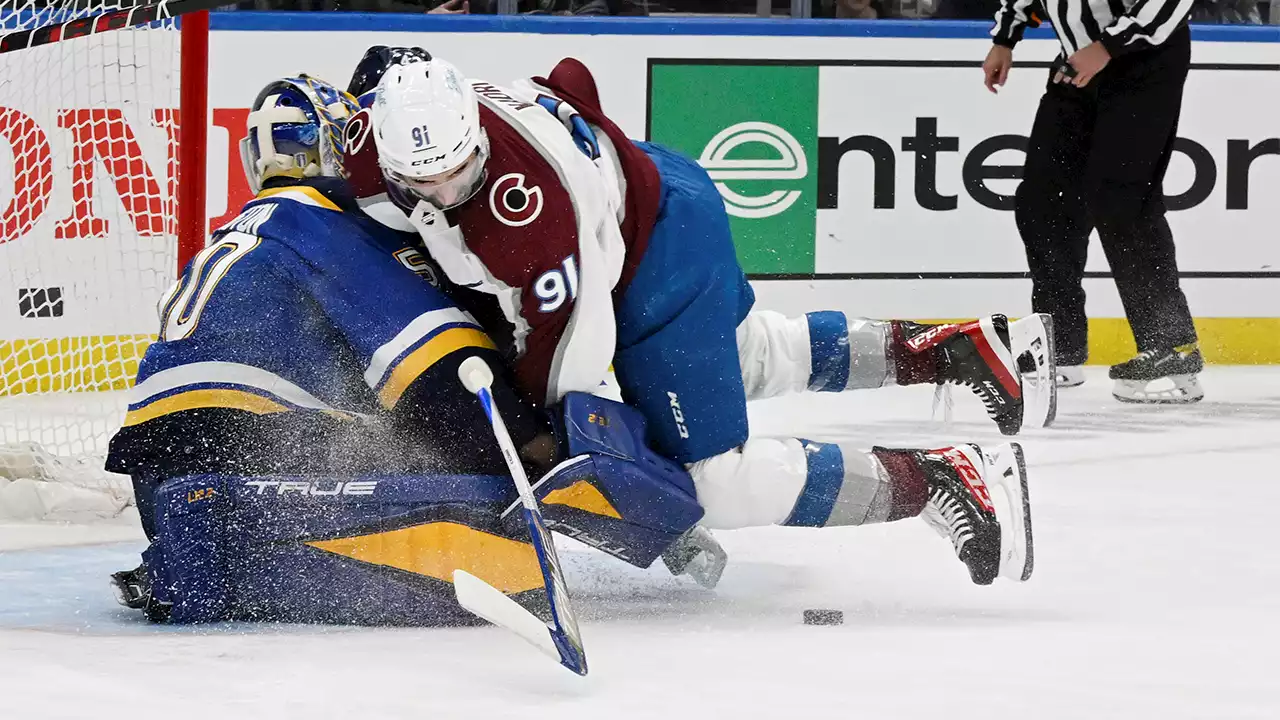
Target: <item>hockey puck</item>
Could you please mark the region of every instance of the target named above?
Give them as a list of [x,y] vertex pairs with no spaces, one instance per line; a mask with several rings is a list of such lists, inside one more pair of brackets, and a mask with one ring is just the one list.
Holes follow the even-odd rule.
[[843,612],[839,610],[829,609],[807,609],[803,611],[803,621],[805,625],[819,625],[826,626],[839,625],[843,623]]

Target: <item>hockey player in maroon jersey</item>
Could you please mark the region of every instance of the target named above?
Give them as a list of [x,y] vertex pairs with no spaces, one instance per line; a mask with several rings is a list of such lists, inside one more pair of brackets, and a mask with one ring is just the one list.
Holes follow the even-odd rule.
[[[748,437],[746,401],[800,391],[838,391],[917,383],[958,383],[973,388],[1003,432],[1014,435],[1025,421],[1021,361],[1052,378],[1046,318],[1033,317],[1016,329],[1000,314],[964,324],[934,326],[848,317],[842,312],[815,312],[796,318],[753,310],[754,294],[738,264],[722,201],[710,178],[695,162],[658,145],[631,141],[602,113],[593,79],[580,62],[564,60],[548,78],[535,78],[508,88],[466,78],[453,66],[418,49],[372,48],[349,87],[366,108],[348,124],[346,165],[354,191],[369,214],[396,228],[415,230],[452,283],[474,296],[468,306],[502,344],[520,387],[534,402],[550,404],[572,391],[604,392],[614,369],[621,397],[647,417],[650,444],[690,469],[708,527],[860,525],[922,515],[951,542],[976,582],[1028,578],[1032,569],[1030,514],[1021,449],[1014,443],[988,449],[969,444],[935,450],[875,448],[868,452],[842,443]],[[1041,403],[1034,424],[1047,424],[1050,403]]]

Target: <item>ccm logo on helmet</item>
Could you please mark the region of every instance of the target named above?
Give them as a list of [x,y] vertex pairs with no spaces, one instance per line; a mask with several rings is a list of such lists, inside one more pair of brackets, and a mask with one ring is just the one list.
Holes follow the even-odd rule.
[[489,202],[492,213],[497,220],[510,227],[521,227],[532,223],[540,214],[543,208],[543,195],[541,189],[536,186],[529,187],[525,186],[526,178],[522,173],[509,173],[498,178],[492,186],[489,195]]

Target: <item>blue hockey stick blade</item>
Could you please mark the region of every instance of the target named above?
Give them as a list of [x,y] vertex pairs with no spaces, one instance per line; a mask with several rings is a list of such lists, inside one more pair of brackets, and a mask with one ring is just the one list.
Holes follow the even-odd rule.
[[577,620],[571,606],[560,563],[549,533],[537,511],[525,509],[524,514],[543,575],[553,619],[551,636],[557,647],[562,664],[580,675],[586,675],[588,671],[584,646],[582,642]]

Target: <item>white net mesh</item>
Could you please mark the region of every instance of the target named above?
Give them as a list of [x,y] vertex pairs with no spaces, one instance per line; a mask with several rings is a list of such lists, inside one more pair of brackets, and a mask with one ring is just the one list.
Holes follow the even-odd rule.
[[[0,517],[54,517],[118,513],[129,501],[127,478],[109,475],[101,468],[109,440],[123,418],[124,393],[156,328],[155,303],[176,275],[175,207],[177,114],[179,83],[179,34],[171,21],[145,27],[103,33],[0,54],[0,263]],[[0,1],[0,34],[95,14],[131,3]]]

